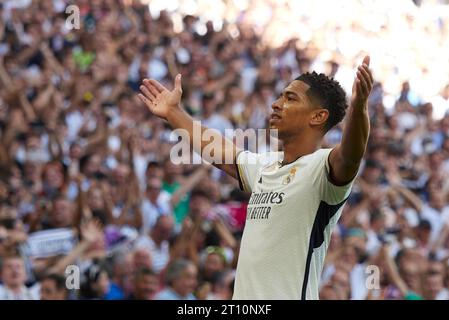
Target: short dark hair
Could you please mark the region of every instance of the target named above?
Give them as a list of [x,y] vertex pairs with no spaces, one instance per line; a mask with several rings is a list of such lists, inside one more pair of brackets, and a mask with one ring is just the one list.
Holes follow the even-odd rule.
[[377,161],[373,159],[368,158],[365,162],[365,168],[369,168],[378,169],[382,170],[383,168],[381,164]]
[[190,199],[197,197],[201,197],[209,200],[211,199],[211,195],[203,188],[201,187],[197,187],[192,190],[190,195]]
[[64,276],[58,274],[52,273],[48,274],[45,274],[40,280],[40,282],[42,282],[46,280],[54,281],[56,289],[58,290],[65,290],[67,289],[66,284],[66,280]]
[[69,201],[68,197],[63,193],[62,192],[58,192],[54,194],[51,198],[52,203],[54,203],[61,200],[65,201]]
[[295,79],[304,82],[310,86],[308,93],[312,100],[320,105],[329,111],[329,117],[326,123],[325,128],[326,132],[342,121],[346,113],[346,110],[348,105],[346,99],[346,93],[339,83],[339,82],[329,77],[322,73],[319,74],[314,71],[305,73]]
[[24,261],[24,259],[19,253],[17,248],[13,248],[2,257],[0,257],[0,273],[2,272],[4,265],[4,264],[6,260],[17,259],[22,259],[20,260]]
[[161,164],[159,162],[155,161],[151,161],[147,164],[145,172],[147,173],[152,170],[156,168],[162,168]]
[[134,275],[136,280],[141,278],[145,276],[158,276],[152,269],[145,267],[141,267],[135,271],[135,275]]
[[192,265],[195,265],[190,260],[182,259],[178,259],[180,260],[176,260],[169,264],[166,271],[165,277],[167,284],[171,286],[175,280],[181,277],[185,269]]
[[86,166],[89,160],[92,156],[93,155],[89,153],[82,156],[79,160],[79,170],[83,173]]
[[425,219],[421,219],[418,224],[418,228],[426,230],[432,230],[432,226],[430,222],[428,221],[430,220]]

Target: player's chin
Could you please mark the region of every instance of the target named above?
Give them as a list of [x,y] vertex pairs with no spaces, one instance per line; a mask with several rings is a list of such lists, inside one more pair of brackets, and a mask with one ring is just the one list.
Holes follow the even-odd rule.
[[269,120],[269,128],[272,129],[277,129],[279,130],[281,124],[280,119],[272,118],[270,119]]

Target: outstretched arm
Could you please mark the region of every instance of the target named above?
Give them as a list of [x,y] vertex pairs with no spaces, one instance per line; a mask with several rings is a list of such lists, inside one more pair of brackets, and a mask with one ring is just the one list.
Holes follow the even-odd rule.
[[[231,176],[237,179],[237,174],[234,162],[237,152],[237,148],[235,144],[215,130],[208,131],[208,139],[204,140],[201,138],[208,129],[192,118],[180,105],[182,93],[181,80],[180,73],[175,80],[175,87],[173,91],[170,91],[157,81],[145,79],[140,87],[141,93],[139,97],[153,114],[167,121],[173,129],[182,129],[188,134],[190,145],[194,150],[202,155],[203,159],[211,163]],[[204,152],[206,148],[213,151],[212,153]],[[213,152],[220,152],[220,154],[216,154]]]
[[341,144],[335,147],[332,151],[329,158],[330,166],[330,176],[333,183],[337,185],[344,185],[350,182],[356,175],[360,164],[366,149],[370,127],[367,106],[367,101],[373,86],[373,78],[371,70],[369,68],[370,58],[368,56],[364,58],[362,65],[358,67],[356,78],[354,82],[351,101],[347,116]]

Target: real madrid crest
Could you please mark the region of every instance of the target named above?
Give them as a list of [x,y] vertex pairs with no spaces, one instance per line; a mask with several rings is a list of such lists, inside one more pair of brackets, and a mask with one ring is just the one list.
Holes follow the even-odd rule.
[[295,167],[290,170],[289,175],[286,176],[283,180],[283,185],[286,185],[290,183],[293,179],[296,173],[297,169]]

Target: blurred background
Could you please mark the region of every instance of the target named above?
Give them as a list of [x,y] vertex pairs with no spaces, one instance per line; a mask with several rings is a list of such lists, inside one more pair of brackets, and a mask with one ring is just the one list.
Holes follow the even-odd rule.
[[[183,107],[205,125],[223,131],[229,128],[265,128],[272,101],[291,80],[311,69],[335,77],[350,95],[356,67],[369,52],[376,81],[369,103],[371,134],[365,160],[341,219],[333,235],[323,271],[320,299],[449,299],[449,1],[374,0],[316,1],[250,0],[75,0],[2,0],[0,8],[0,299],[231,299],[234,275],[249,194],[241,192],[236,181],[205,165],[174,165],[168,158],[171,146],[169,126],[149,113],[135,96],[142,78],[154,78],[171,88],[175,74],[183,73]],[[66,266],[75,265],[80,274],[80,289],[66,288]],[[70,4],[79,8],[80,28],[71,30],[66,9]],[[331,147],[340,140],[342,124],[327,134],[325,147]]]

